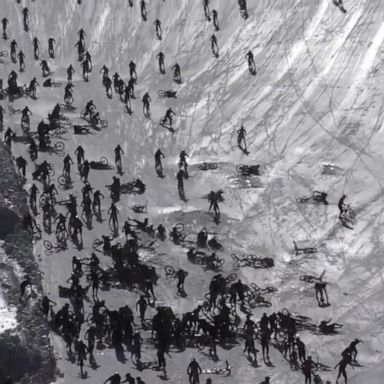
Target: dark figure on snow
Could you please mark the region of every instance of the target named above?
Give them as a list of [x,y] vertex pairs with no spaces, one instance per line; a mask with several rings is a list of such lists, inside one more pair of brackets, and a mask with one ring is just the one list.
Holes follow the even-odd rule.
[[158,60],[159,70],[161,74],[165,74],[165,64],[164,60],[165,56],[163,52],[159,52],[156,56],[156,57]]

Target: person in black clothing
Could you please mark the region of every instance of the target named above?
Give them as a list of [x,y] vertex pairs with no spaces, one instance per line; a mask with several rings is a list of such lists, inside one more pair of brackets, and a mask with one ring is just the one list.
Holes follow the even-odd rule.
[[75,72],[74,67],[73,69],[72,63],[67,69],[67,80],[68,82],[72,82],[72,77]]
[[301,341],[299,337],[296,338],[296,343],[298,351],[298,356],[301,362],[303,363],[306,359],[305,344]]
[[211,41],[211,49],[213,54],[217,59],[219,56],[219,50],[216,36],[213,34],[210,39]]
[[175,273],[175,277],[178,279],[177,286],[178,293],[181,295],[185,295],[185,291],[184,287],[185,279],[188,274],[187,272],[182,269],[180,269]]
[[150,105],[151,99],[147,91],[143,96],[142,100],[143,104],[143,112],[144,116],[150,116]]
[[161,159],[164,158],[165,158],[165,156],[159,148],[154,155],[155,159],[155,167],[156,173],[160,176],[162,176],[163,172],[163,169]]
[[147,309],[148,305],[147,301],[144,295],[141,295],[140,299],[137,301],[136,306],[136,310],[139,309],[140,315],[140,319],[142,324],[145,320],[145,313]]
[[3,33],[3,37],[6,41],[7,37],[6,29],[9,22],[7,18],[5,17],[4,17],[1,22],[2,23]]
[[[21,302],[25,294],[26,290],[26,289],[29,285],[30,288],[32,286],[32,282],[30,278],[30,277],[27,276],[21,283],[20,286],[20,294],[19,301]],[[29,298],[28,296],[27,299]]]
[[343,376],[345,381],[345,384],[347,384],[348,380],[346,371],[346,367],[349,365],[351,365],[354,370],[353,364],[352,366],[351,362],[351,358],[347,356],[348,357],[343,357],[335,367],[335,370],[338,366],[339,368],[338,375],[336,380],[336,384],[338,384],[338,379],[339,381],[340,376]]
[[34,56],[35,60],[38,60],[39,56],[39,45],[40,43],[37,37],[35,36],[33,39],[33,44]]
[[106,383],[113,384],[121,384],[121,377],[117,371],[116,373],[109,377],[103,384],[108,384]]
[[155,27],[155,31],[156,35],[159,40],[162,40],[162,34],[161,21],[158,19],[156,19],[154,23]]
[[213,23],[215,30],[215,31],[219,31],[220,27],[219,28],[218,14],[217,10],[213,9],[211,14],[212,14],[213,19]]
[[177,177],[177,186],[180,198],[183,200],[185,199],[184,182],[184,180],[186,177],[184,170],[180,169],[177,174],[176,179]]
[[159,70],[161,74],[165,74],[165,65],[164,60],[165,56],[163,52],[159,52],[156,56],[156,57],[158,60]]

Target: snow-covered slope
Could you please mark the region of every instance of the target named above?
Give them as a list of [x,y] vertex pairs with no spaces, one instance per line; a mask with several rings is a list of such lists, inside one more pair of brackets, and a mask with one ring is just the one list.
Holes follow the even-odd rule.
[[[343,333],[332,337],[321,337],[304,332],[301,336],[313,357],[330,366],[337,362],[341,351],[356,337],[365,340],[359,347],[359,359],[363,367],[350,372],[351,383],[361,382],[360,375],[370,384],[382,383],[381,375],[372,371],[383,362],[382,246],[383,160],[382,156],[384,111],[383,86],[384,12],[380,0],[344,1],[348,12],[345,16],[328,0],[308,0],[248,1],[249,19],[243,20],[235,0],[211,0],[210,6],[218,11],[221,29],[216,33],[220,54],[217,59],[212,56],[209,43],[214,27],[205,19],[201,2],[189,0],[153,0],[148,3],[148,22],[141,21],[138,0],[131,9],[125,0],[84,0],[80,7],[75,0],[38,0],[18,5],[12,0],[3,0],[2,12],[10,21],[8,37],[14,38],[27,56],[25,73],[19,74],[22,84],[36,75],[41,80],[39,64],[32,59],[32,39],[36,34],[45,47],[43,56],[47,57],[47,38],[52,35],[57,41],[57,58],[49,62],[55,81],[65,81],[67,65],[75,64],[75,103],[78,110],[70,117],[76,120],[86,101],[93,99],[102,117],[109,121],[109,128],[93,136],[79,137],[67,136],[66,151],[72,155],[77,145],[82,144],[90,161],[106,155],[113,162],[113,149],[118,142],[123,144],[124,181],[140,175],[146,184],[150,221],[156,225],[165,222],[167,227],[179,221],[192,222],[196,229],[205,225],[218,233],[225,246],[226,272],[231,270],[231,252],[258,253],[275,258],[275,268],[267,270],[242,269],[241,276],[245,282],[279,287],[268,312],[285,308],[313,318],[314,322],[329,318],[344,324]],[[160,301],[180,312],[192,308],[205,292],[212,274],[188,263],[183,251],[166,243],[150,261],[160,269],[167,264],[182,266],[190,272],[186,285],[188,299],[177,298],[174,286],[162,278],[156,292]],[[268,373],[274,383],[301,383],[301,373],[293,372],[277,351],[272,352],[273,367],[252,368],[242,354],[241,346],[229,351],[219,351],[220,360],[230,359],[236,383],[258,382]],[[106,99],[98,72],[103,63],[127,80],[129,60],[137,62],[138,82],[132,116],[126,114],[116,96],[111,100]],[[69,276],[74,248],[66,252],[40,257],[46,292],[58,301],[57,285]],[[221,163],[220,170],[203,172],[191,167],[190,179],[186,181],[186,204],[178,199],[175,177],[178,155],[184,148],[190,155],[190,164],[214,160]],[[51,90],[40,88],[37,101],[18,100],[13,107],[30,106],[34,126],[63,98],[63,88]],[[105,350],[95,357],[101,366],[96,372],[88,368],[90,378],[83,382],[100,382],[116,370],[122,373],[133,368],[129,361],[124,365],[117,361],[112,350]],[[89,83],[83,83],[74,45],[81,26],[87,32],[86,41],[93,58],[94,69]],[[331,308],[317,308],[312,288],[298,280],[301,274],[319,274],[325,269]],[[186,382],[185,368],[191,352],[204,367],[213,365],[195,351],[188,351],[168,361],[171,384]],[[219,187],[225,191],[221,225],[215,226],[207,214],[207,202],[200,196]],[[357,213],[358,222],[353,231],[343,228],[338,221],[337,201],[344,192]],[[257,188],[248,188],[239,181],[235,168],[238,163],[261,164],[262,174]],[[54,337],[64,376],[63,383],[82,382],[75,367],[65,360],[65,352],[60,340]],[[314,190],[326,190],[330,202],[328,206],[298,205],[295,198],[310,194]],[[177,114],[174,135],[158,125],[159,119],[170,105]],[[244,156],[236,147],[236,131],[242,123],[246,127],[250,155]],[[165,179],[157,179],[153,167],[153,153],[160,147],[165,155]],[[319,253],[310,257],[293,255],[292,240],[318,247]],[[135,301],[135,295],[112,291],[104,296],[117,307]],[[105,223],[85,234],[85,249],[80,255],[88,256],[93,239],[109,231]],[[114,175],[112,171],[97,173],[91,171],[90,181],[93,186],[104,189]],[[151,121],[142,115],[141,96],[148,91],[152,98]],[[128,196],[119,202],[120,220],[133,213],[127,204],[142,201]],[[31,12],[31,32],[22,30],[21,5],[28,5]],[[321,174],[323,161],[337,164],[342,170],[335,176]],[[257,68],[256,77],[249,73],[245,56],[249,49],[253,51]],[[178,90],[177,100],[159,100],[157,94],[158,89]],[[181,67],[182,85],[173,84],[170,67],[177,62]],[[165,53],[166,75],[159,75],[155,55],[161,51]],[[153,23],[159,17],[164,31],[162,41],[156,40]],[[0,67],[2,79],[15,67],[6,59]],[[142,376],[148,384],[158,380],[153,372],[144,372]],[[149,347],[144,353],[143,361],[153,360],[156,353]],[[47,159],[61,169],[62,158],[51,156]],[[15,155],[25,154],[25,146],[15,145]],[[43,255],[42,244],[36,244],[36,255]],[[13,127],[18,127],[18,120],[8,115],[6,121],[14,121]],[[224,383],[232,380],[218,377],[213,382]],[[334,380],[335,371],[321,375]],[[8,44],[1,40],[0,46],[3,50]],[[81,183],[76,179],[75,187],[79,190]],[[107,210],[109,204],[106,198],[103,209]],[[263,313],[255,310],[255,319]]]

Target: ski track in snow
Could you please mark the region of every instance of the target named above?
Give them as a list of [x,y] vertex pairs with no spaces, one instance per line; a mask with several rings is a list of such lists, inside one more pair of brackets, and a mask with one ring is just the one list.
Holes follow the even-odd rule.
[[[109,120],[109,128],[90,137],[66,136],[66,151],[72,155],[77,145],[82,144],[90,161],[105,156],[113,163],[113,147],[119,142],[124,149],[122,182],[141,176],[147,185],[146,195],[139,197],[124,196],[118,205],[120,222],[134,215],[129,205],[148,201],[149,219],[155,226],[164,222],[167,228],[183,220],[193,223],[194,232],[205,225],[225,244],[225,273],[232,271],[231,252],[258,253],[275,258],[275,267],[267,270],[245,269],[238,274],[245,282],[276,286],[280,290],[271,297],[272,308],[254,310],[254,318],[284,308],[312,317],[314,323],[330,318],[345,325],[338,336],[321,337],[305,331],[299,334],[307,346],[308,354],[333,368],[344,348],[357,336],[365,341],[358,348],[361,367],[348,371],[351,383],[381,384],[384,340],[382,325],[384,320],[382,242],[383,186],[382,163],[384,105],[382,96],[384,23],[382,4],[378,1],[343,1],[348,11],[344,16],[329,0],[249,2],[249,19],[241,19],[236,1],[211,0],[210,7],[218,10],[221,30],[216,32],[221,56],[217,59],[211,55],[209,39],[214,27],[205,21],[201,3],[190,0],[148,1],[148,22],[141,22],[139,5],[129,8],[126,0],[84,2],[80,9],[74,0],[38,0],[19,5],[10,0],[4,0],[3,14],[10,20],[9,37],[15,38],[26,55],[26,71],[19,75],[19,83],[27,83],[35,75],[42,82],[39,63],[33,60],[31,39],[36,35],[41,40],[43,57],[47,57],[46,39],[51,35],[57,39],[57,59],[49,61],[54,81],[65,81],[68,63],[75,63],[74,92],[76,111],[68,115],[76,121],[86,102],[93,98],[103,119]],[[186,251],[167,242],[160,245],[158,255],[145,255],[162,276],[156,291],[160,303],[172,306],[176,313],[192,309],[202,298],[213,274],[187,262]],[[291,371],[279,352],[271,347],[271,359],[276,368],[263,365],[255,369],[248,363],[240,345],[231,350],[217,349],[221,365],[228,358],[233,368],[233,378],[240,384],[261,381],[268,374],[273,383],[294,384],[303,382],[302,373]],[[85,383],[102,382],[116,370],[142,376],[146,384],[159,381],[155,371],[135,371],[130,359],[124,364],[117,361],[113,349],[98,351],[95,358],[101,367],[95,371],[88,367],[89,379],[78,378],[78,368],[67,360],[62,340],[52,334],[59,365],[65,375],[58,383]],[[127,115],[116,95],[108,101],[101,86],[100,68],[104,63],[127,80],[129,60],[137,62],[138,79],[132,117]],[[57,286],[70,276],[72,254],[79,254],[72,246],[65,252],[44,256],[42,243],[34,247],[43,273],[45,292],[59,302]],[[194,169],[185,184],[188,203],[178,200],[176,185],[177,157],[183,148],[191,155],[190,164],[205,161],[220,161],[220,170],[202,172]],[[40,87],[37,101],[21,99],[12,104],[15,109],[28,104],[32,111],[31,124],[33,128],[63,98],[63,87],[51,90]],[[187,362],[191,356],[196,357],[204,369],[215,365],[195,349],[166,359],[171,383],[185,383]],[[86,42],[93,57],[94,68],[88,84],[83,83],[74,45],[81,26],[87,32]],[[313,288],[299,280],[300,274],[320,274],[325,269],[331,308],[317,308]],[[202,195],[220,187],[225,190],[225,202],[222,206],[223,221],[218,227],[211,222]],[[239,163],[260,164],[263,171],[256,188],[239,188],[235,167]],[[336,203],[343,191],[357,212],[358,223],[352,232],[338,223]],[[168,264],[186,269],[189,273],[186,283],[187,299],[177,298],[175,285],[164,279],[163,267]],[[137,294],[113,289],[99,295],[115,308],[128,304],[134,307]],[[296,198],[318,189],[328,191],[330,203],[328,207],[296,204]],[[92,232],[84,230],[85,250],[78,255],[88,257],[93,240],[108,232],[107,224],[95,223]],[[159,126],[158,121],[170,105],[177,112],[174,135]],[[159,146],[165,154],[165,179],[157,179],[153,169],[153,154]],[[114,171],[90,172],[90,183],[103,191],[114,175]],[[250,155],[245,157],[236,147],[236,131],[241,123],[245,125]],[[292,241],[320,248],[312,258],[293,255]],[[140,99],[147,90],[151,96],[151,122],[143,118]],[[22,31],[21,8],[26,4],[31,10],[31,32]],[[337,164],[342,171],[334,176],[320,175],[323,161]],[[254,52],[257,76],[250,76],[244,56],[250,48]],[[182,85],[173,84],[170,67],[177,61],[181,66]],[[178,99],[158,99],[158,89],[178,90]],[[159,75],[155,54],[165,52],[166,75]],[[15,66],[6,58],[1,65],[1,78],[5,79]],[[19,115],[6,115],[5,122],[19,133]],[[158,17],[162,22],[163,40],[155,39],[153,22]],[[46,159],[62,170],[62,158],[40,154],[38,162]],[[154,361],[156,351],[145,344],[142,361]],[[25,146],[14,144],[14,156],[25,155]],[[336,371],[321,373],[323,380],[335,381]],[[230,383],[231,378],[212,377],[215,384]],[[9,41],[0,40],[0,50],[8,49]],[[105,198],[102,209],[104,218],[110,201]],[[75,189],[78,195],[81,184],[75,174]],[[28,189],[33,166],[28,164]],[[100,256],[103,265],[111,264],[109,258]],[[60,192],[60,200],[70,193]]]

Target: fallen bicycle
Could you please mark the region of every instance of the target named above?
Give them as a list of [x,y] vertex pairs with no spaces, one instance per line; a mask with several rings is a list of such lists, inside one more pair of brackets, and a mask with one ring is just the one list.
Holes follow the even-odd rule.
[[317,248],[313,247],[308,247],[300,248],[298,247],[296,242],[294,241],[293,241],[295,253],[296,255],[297,256],[301,254],[312,254],[317,253]]

